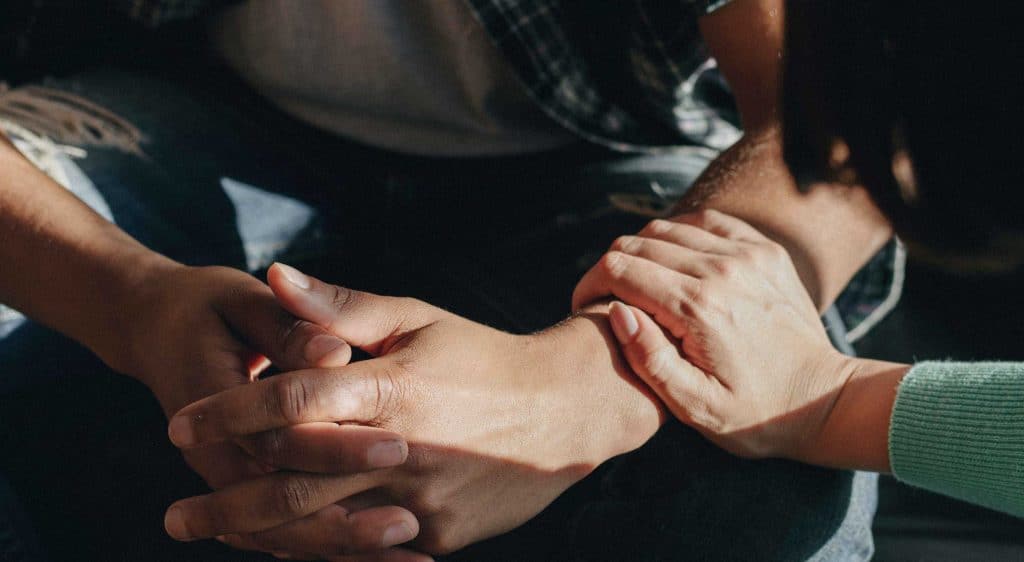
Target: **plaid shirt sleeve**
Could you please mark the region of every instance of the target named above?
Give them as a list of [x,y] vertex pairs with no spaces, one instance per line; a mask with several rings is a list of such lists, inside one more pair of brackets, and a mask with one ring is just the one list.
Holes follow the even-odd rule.
[[536,102],[555,120],[584,138],[622,151],[648,151],[686,144],[723,150],[738,138],[740,133],[731,95],[704,46],[697,25],[698,18],[726,3],[722,0],[633,0],[609,3],[579,3],[568,0],[467,0],[495,44],[500,48]]

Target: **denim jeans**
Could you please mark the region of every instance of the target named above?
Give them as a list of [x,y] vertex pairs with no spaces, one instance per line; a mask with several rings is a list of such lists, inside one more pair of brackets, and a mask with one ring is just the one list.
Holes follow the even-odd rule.
[[[542,154],[466,160],[402,156],[359,146],[292,121],[219,72],[191,74],[107,68],[52,82],[48,86],[82,96],[126,118],[145,135],[141,156],[106,147],[88,147],[84,158],[55,155],[73,191],[147,246],[189,264],[223,264],[259,273],[275,259],[295,263],[331,281],[376,292],[416,296],[483,323],[517,333],[550,326],[567,315],[572,286],[618,234],[637,231],[648,219],[632,211],[662,207],[685,190],[714,155],[702,149],[684,149],[654,156],[614,154],[582,145]],[[610,460],[521,528],[451,555],[451,560],[865,560],[872,555],[871,525],[876,491],[874,475],[822,469],[779,460],[749,461],[722,452],[674,420],[639,450]],[[9,311],[0,314],[0,471],[11,483],[51,558],[58,560],[229,560],[260,558],[210,542],[175,543],[162,533],[162,512],[172,500],[204,491],[166,439],[165,422],[155,401],[140,384],[116,375],[78,345]]]

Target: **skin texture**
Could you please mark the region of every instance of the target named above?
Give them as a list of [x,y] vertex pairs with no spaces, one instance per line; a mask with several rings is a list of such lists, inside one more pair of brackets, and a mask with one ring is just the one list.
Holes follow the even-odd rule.
[[699,21],[702,35],[734,93],[746,133],[741,139],[708,167],[676,209],[677,214],[703,209],[715,209],[742,219],[785,247],[793,259],[801,279],[817,308],[822,311],[830,305],[850,279],[891,237],[892,228],[862,187],[836,184],[814,184],[801,193],[783,160],[778,107],[779,76],[782,66],[783,4],[782,0],[745,0],[731,3]]
[[[0,277],[0,300],[87,345],[114,369],[138,378],[154,390],[166,412],[217,391],[247,386],[266,356],[289,369],[348,362],[345,350],[309,361],[303,342],[324,334],[273,307],[238,305],[269,302],[266,287],[244,274],[217,269],[186,268],[148,250],[94,213],[27,163],[7,145],[0,146],[0,259],[18,274]],[[514,448],[482,451],[512,463],[491,463],[491,474],[500,475],[521,460],[525,468],[516,473],[540,491],[505,521],[488,521],[478,529],[470,519],[479,505],[441,493],[419,504],[428,521],[423,525],[404,509],[358,517],[359,509],[385,507],[391,497],[406,500],[398,477],[384,485],[390,497],[355,496],[338,505],[329,500],[320,511],[291,513],[289,525],[266,529],[261,525],[243,527],[259,533],[223,538],[230,544],[308,558],[380,548],[387,524],[399,522],[420,533],[419,546],[442,552],[516,524],[548,503],[551,495],[607,456],[635,448],[651,435],[661,419],[661,408],[645,389],[633,387],[608,331],[605,307],[592,307],[586,315],[525,340],[510,339],[465,321],[450,320],[430,330],[423,326],[410,341],[436,341],[446,336],[468,342],[456,357],[462,370],[512,377],[523,373],[494,373],[492,363],[523,344],[523,357],[535,358],[522,372],[571,373],[590,384],[550,388],[532,380],[530,391],[559,392],[558,403],[582,403],[598,394],[605,417],[596,423],[563,427],[556,432],[586,433],[586,451],[568,446],[538,466],[530,457],[520,458]],[[781,242],[794,257],[797,269],[819,308],[825,306],[889,234],[866,198],[856,188],[833,195],[801,197],[781,162],[775,115],[781,14],[775,1],[735,2],[701,21],[702,32],[735,91],[748,134],[705,173],[681,208],[719,208],[743,218]],[[310,471],[303,473],[359,471],[369,451],[325,456],[323,449],[347,441],[329,420],[302,430],[280,428],[189,451],[186,458],[213,487],[220,488],[251,476],[283,479],[281,475],[260,476],[281,467]],[[425,416],[424,424],[385,425],[389,429],[408,430],[432,448],[434,486],[466,484],[472,479],[445,472],[456,462],[435,446],[452,428],[415,409],[405,414]],[[421,343],[418,349],[401,348],[409,362],[426,374],[437,375],[452,359]],[[445,379],[439,376],[417,389],[441,411],[458,410],[456,400],[437,405]],[[500,417],[502,404],[467,404],[464,413],[476,412],[472,423]],[[423,559],[408,551],[388,549],[345,560]],[[522,436],[544,437],[544,414],[519,429]],[[385,430],[377,437],[393,444],[396,435]],[[510,480],[506,491],[512,495],[522,489]],[[310,446],[315,439],[324,439],[324,448]],[[461,444],[462,448],[476,453],[476,444]],[[487,474],[477,463],[477,478]],[[408,447],[414,461],[419,449]]]
[[[229,533],[250,533],[317,523],[299,519],[332,503],[372,491],[410,508],[418,517],[421,529],[414,545],[431,553],[444,553],[509,530],[525,522],[606,459],[638,447],[652,435],[663,419],[653,395],[638,391],[633,378],[610,357],[579,357],[566,360],[554,352],[571,342],[610,337],[593,318],[581,317],[538,335],[519,336],[497,331],[412,299],[379,296],[326,284],[285,266],[275,265],[268,279],[282,306],[373,355],[373,359],[338,368],[296,371],[217,394],[186,407],[170,420],[170,437],[175,444],[189,450],[299,423],[342,422],[367,424],[401,433],[409,443],[409,461],[399,467],[351,476],[318,476],[284,472],[251,480],[214,493],[177,502],[168,510],[168,533],[180,539],[204,538]],[[261,547],[250,537],[235,542],[240,546]],[[330,555],[330,551],[312,550],[315,554]]]
[[740,220],[720,213],[708,211],[652,223],[636,237],[621,237],[595,267],[584,276],[576,290],[576,298],[583,301],[612,295],[635,306],[614,302],[610,313],[613,330],[631,367],[677,417],[726,450],[746,458],[783,457],[823,466],[888,471],[888,426],[897,385],[909,366],[841,356],[831,345],[811,301],[786,250]]
[[[12,265],[13,275],[0,276],[0,299],[36,320],[66,334],[89,347],[113,369],[138,379],[151,389],[168,415],[190,402],[225,389],[247,384],[271,361],[285,369],[345,364],[351,355],[348,345],[314,324],[298,320],[279,306],[269,288],[248,274],[224,267],[190,268],[152,252],[97,214],[25,160],[7,141],[0,142],[0,261]],[[279,435],[260,436],[186,453],[185,460],[215,489],[283,467],[312,470],[353,471],[370,469],[368,451],[376,443],[397,444],[403,455],[391,455],[391,464],[404,461],[405,442],[395,433],[374,428],[348,429],[343,438],[336,432],[329,434],[317,426],[299,427]],[[384,530],[371,519],[355,520],[337,526],[380,535]],[[402,517],[415,523],[415,517],[400,508],[392,508]],[[337,454],[326,459],[322,451],[332,450]]]

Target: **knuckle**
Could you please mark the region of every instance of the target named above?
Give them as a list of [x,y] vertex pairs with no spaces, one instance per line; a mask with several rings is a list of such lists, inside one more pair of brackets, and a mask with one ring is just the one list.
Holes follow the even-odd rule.
[[287,457],[286,446],[286,440],[283,434],[280,430],[271,430],[255,436],[253,443],[254,456],[262,460],[272,463]]
[[727,430],[722,421],[719,417],[715,416],[710,405],[702,395],[694,395],[689,400],[690,403],[688,407],[691,417],[695,423],[709,432],[716,435],[724,433]]
[[657,235],[666,233],[670,231],[675,227],[675,223],[665,219],[656,219],[651,221],[642,229],[641,233],[644,234]]
[[448,502],[447,495],[434,479],[435,481],[423,486],[412,495],[410,502],[414,507],[413,511],[418,514],[435,515],[442,513],[445,509]]
[[611,246],[609,250],[627,253],[632,253],[639,249],[642,244],[642,240],[638,237],[628,236],[621,236],[617,237]]
[[332,291],[330,299],[332,308],[340,311],[355,304],[359,297],[356,292],[350,289],[336,285],[331,285]]
[[428,447],[420,447],[410,446],[408,450],[406,461],[402,464],[403,472],[416,476],[424,476],[434,471],[439,459],[437,453]]
[[627,257],[624,253],[616,251],[610,251],[602,257],[598,265],[603,274],[612,279],[619,279],[624,275],[627,265]]
[[697,286],[690,291],[683,299],[680,299],[681,307],[680,312],[698,316],[708,307],[712,300],[710,294],[711,290],[707,283],[699,280]]
[[304,477],[289,476],[280,480],[272,496],[271,506],[275,513],[285,516],[297,516],[305,514],[316,501],[318,494],[317,486]]
[[760,248],[743,245],[736,252],[735,256],[738,261],[749,264],[755,264],[760,262],[764,255]]
[[667,365],[669,359],[667,347],[662,346],[652,349],[645,349],[640,358],[641,366],[648,374],[652,385],[662,389],[670,386],[672,382],[668,372]]
[[364,379],[365,386],[363,395],[368,397],[369,409],[369,415],[372,420],[378,423],[382,423],[397,414],[396,407],[401,403],[398,379],[392,368],[387,370],[371,378]]
[[298,377],[283,378],[282,376],[275,385],[274,399],[278,412],[285,422],[289,424],[296,424],[306,420],[314,409],[316,395],[305,379]]
[[719,276],[727,278],[735,276],[739,267],[737,260],[731,257],[721,257],[708,260],[709,269]]
[[279,313],[280,317],[278,338],[277,342],[281,345],[281,349],[285,350],[292,349],[302,332],[302,328],[306,322],[293,316],[282,310]]

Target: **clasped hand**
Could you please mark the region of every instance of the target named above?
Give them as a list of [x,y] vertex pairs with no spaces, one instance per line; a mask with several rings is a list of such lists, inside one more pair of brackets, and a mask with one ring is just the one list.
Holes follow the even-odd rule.
[[[329,557],[378,550],[414,539],[414,547],[432,553],[450,552],[472,542],[510,530],[528,520],[605,459],[637,447],[651,435],[661,419],[658,407],[623,374],[603,383],[602,393],[594,393],[595,371],[564,357],[574,337],[572,322],[537,335],[518,336],[490,329],[414,299],[379,296],[326,284],[280,264],[269,271],[268,280],[281,307],[372,355],[372,359],[334,367],[297,370],[226,390],[185,407],[172,417],[169,427],[170,440],[188,452],[232,442],[284,469],[172,504],[166,515],[167,532],[179,540],[218,537],[236,547],[289,552],[292,556]],[[351,473],[353,448],[344,444],[369,428],[394,432],[408,442],[408,458],[398,466]],[[386,551],[389,560],[414,559],[417,553],[393,548]],[[623,415],[609,415],[608,408],[616,402],[626,404]]]

